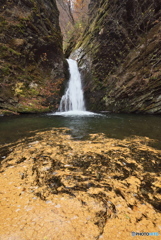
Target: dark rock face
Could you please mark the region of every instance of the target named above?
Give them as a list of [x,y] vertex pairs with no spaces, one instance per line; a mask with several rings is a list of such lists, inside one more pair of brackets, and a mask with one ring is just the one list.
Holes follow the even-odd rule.
[[155,113],[161,113],[161,47],[161,0],[147,0],[143,1],[135,0],[121,0],[109,1],[105,0],[99,1],[92,0],[89,7],[90,11],[90,16],[89,25],[86,29],[82,38],[76,46],[77,50],[79,47],[79,63],[84,79],[84,88],[88,109],[96,111],[130,112]]
[[56,109],[59,101],[59,93],[64,77],[63,69],[64,61],[62,47],[62,38],[58,22],[59,13],[56,6],[55,0],[4,0],[0,2],[0,108],[19,112],[37,112],[48,111],[51,109]]

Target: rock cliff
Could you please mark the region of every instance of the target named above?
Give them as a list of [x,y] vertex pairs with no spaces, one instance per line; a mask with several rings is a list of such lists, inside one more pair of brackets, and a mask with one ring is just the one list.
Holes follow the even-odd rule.
[[75,47],[77,51],[80,66],[84,79],[84,88],[87,105],[89,110],[98,111],[127,112],[157,113],[161,113],[161,26],[161,0],[147,0],[143,1],[135,0],[116,0],[112,1],[104,0],[99,1],[91,0],[89,17],[89,23],[83,35]]
[[63,68],[64,64],[64,60],[62,48],[62,38],[59,26],[59,13],[54,0],[1,0],[0,5],[0,108],[1,112],[7,111],[22,112],[36,112],[49,111],[52,109],[56,109],[59,101],[59,93],[64,77]]

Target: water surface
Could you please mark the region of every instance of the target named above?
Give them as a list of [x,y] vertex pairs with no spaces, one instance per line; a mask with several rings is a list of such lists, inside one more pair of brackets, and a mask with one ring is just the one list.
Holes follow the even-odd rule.
[[145,136],[159,141],[155,145],[156,147],[161,149],[161,116],[151,115],[119,114],[93,115],[93,114],[85,116],[86,115],[79,116],[77,115],[73,116],[51,115],[47,114],[39,115],[27,115],[7,117],[0,117],[0,144],[8,143],[13,142],[23,137],[31,135],[31,131],[35,131],[48,130],[53,127],[59,128],[60,127],[66,127],[70,129],[71,136],[75,139],[88,139],[89,134],[96,133],[104,133],[107,137],[123,139],[134,135],[141,136]]

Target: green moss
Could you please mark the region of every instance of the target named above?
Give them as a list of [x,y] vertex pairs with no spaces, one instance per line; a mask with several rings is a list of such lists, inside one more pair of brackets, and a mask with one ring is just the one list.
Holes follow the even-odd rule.
[[0,23],[0,27],[3,27],[7,25],[7,21],[3,19]]
[[30,103],[23,103],[19,104],[16,108],[17,112],[24,113],[40,113],[49,112],[50,110],[50,108],[49,107],[45,107],[43,106],[39,103],[34,103],[36,104]]
[[29,92],[32,96],[36,96],[40,93],[38,89],[33,88],[29,90]]
[[0,69],[4,75],[8,75],[10,71],[10,66],[6,65],[8,66],[3,67]]
[[0,44],[0,54],[1,58],[3,58],[7,56],[13,55],[20,56],[21,54],[21,53],[11,48],[6,45],[2,44]]
[[0,116],[7,116],[14,115],[18,115],[18,113],[17,112],[5,109],[0,109]]
[[0,51],[7,50],[8,49],[6,45],[0,45]]
[[3,31],[6,27],[8,24],[6,20],[2,17],[0,17],[0,33],[3,32]]
[[9,48],[8,47],[8,51],[15,55],[20,56],[22,54],[20,52],[13,50],[15,49]]

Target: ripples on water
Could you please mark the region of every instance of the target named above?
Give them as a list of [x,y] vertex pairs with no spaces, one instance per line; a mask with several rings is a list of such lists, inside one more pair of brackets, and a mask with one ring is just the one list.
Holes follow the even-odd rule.
[[27,115],[7,117],[0,117],[0,143],[2,144],[6,143],[13,142],[23,137],[31,135],[31,131],[40,130],[48,130],[53,127],[66,127],[70,129],[71,134],[74,139],[87,139],[89,134],[96,133],[104,133],[107,137],[116,138],[122,139],[134,135],[141,136],[145,136],[159,141],[155,145],[156,147],[161,149],[161,116],[149,115],[122,114],[94,114],[92,113],[84,115],[70,114],[68,111],[68,114],[59,113],[55,114],[31,115]]

